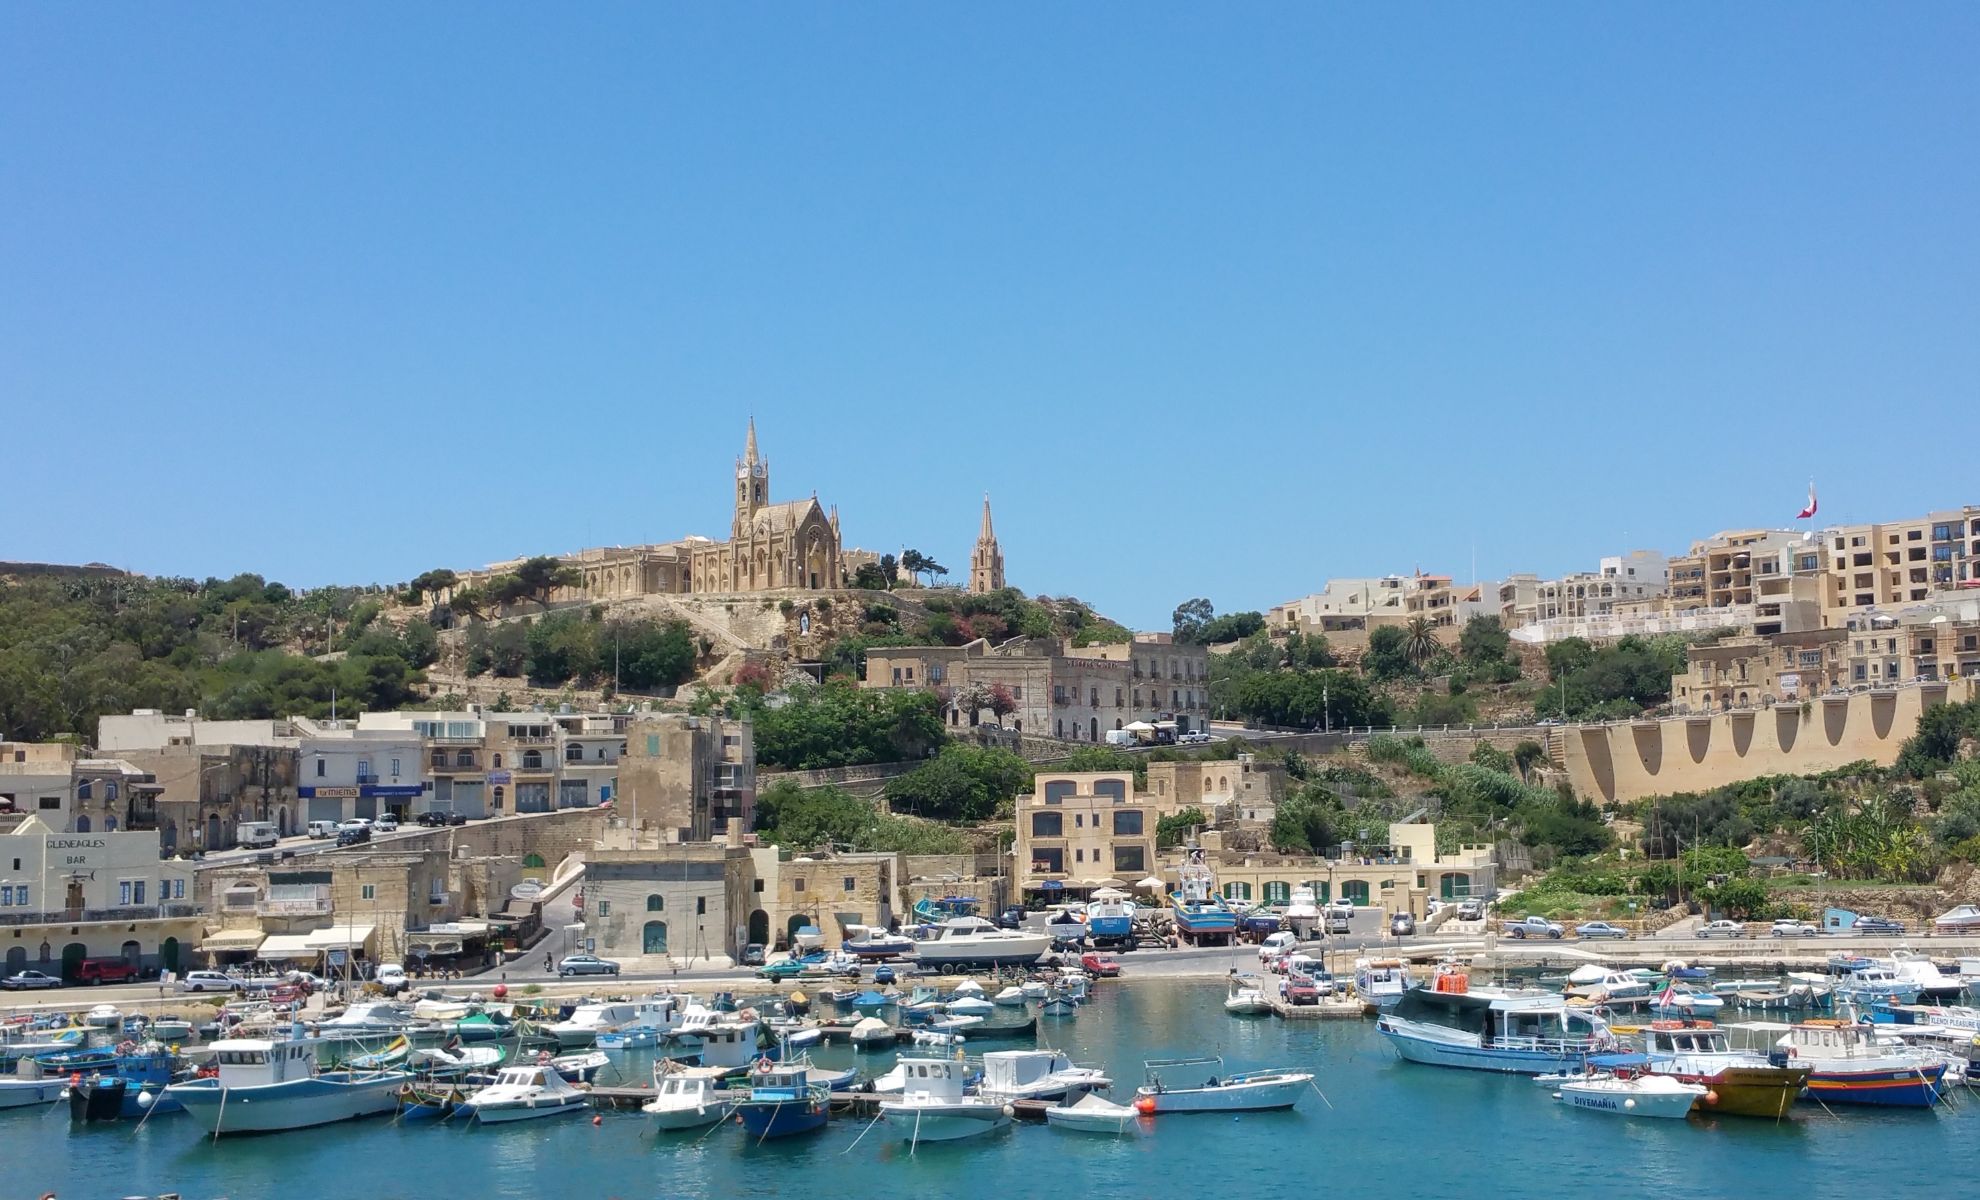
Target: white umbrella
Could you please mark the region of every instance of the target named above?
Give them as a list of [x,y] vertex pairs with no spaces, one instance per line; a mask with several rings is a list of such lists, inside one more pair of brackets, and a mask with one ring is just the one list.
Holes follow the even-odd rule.
[[1137,885],[1138,888],[1157,891],[1161,891],[1168,886],[1165,880],[1158,877],[1151,876],[1143,878]]
[[1093,893],[1092,898],[1096,900],[1111,901],[1126,899],[1128,894],[1112,887],[1103,887]]

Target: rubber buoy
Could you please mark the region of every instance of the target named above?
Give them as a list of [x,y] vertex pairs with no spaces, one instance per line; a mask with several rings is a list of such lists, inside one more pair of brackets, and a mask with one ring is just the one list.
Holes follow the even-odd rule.
[[1135,1101],[1134,1106],[1137,1112],[1146,1115],[1153,1115],[1156,1111],[1157,1105],[1155,1099],[1150,1096],[1141,1096]]
[[1718,1093],[1714,1090],[1708,1090],[1705,1094],[1704,1098],[1708,1106],[1716,1106],[1719,1102],[1720,1098]]
[[602,1126],[602,1116],[598,1115],[594,1115],[591,1122],[594,1127]]
[[492,990],[493,995],[497,1000],[506,997],[508,991],[505,984],[497,984]]

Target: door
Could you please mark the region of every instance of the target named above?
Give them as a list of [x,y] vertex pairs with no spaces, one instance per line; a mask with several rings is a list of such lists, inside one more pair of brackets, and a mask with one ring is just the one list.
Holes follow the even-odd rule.
[[78,880],[72,880],[67,884],[65,907],[73,920],[83,910],[85,901],[82,882]]
[[204,848],[208,850],[220,849],[224,847],[221,819],[217,813],[208,817],[206,825]]
[[180,970],[180,944],[177,938],[168,937],[161,943],[160,952],[161,965],[163,969],[176,972]]
[[642,953],[648,955],[665,955],[667,951],[667,924],[663,921],[655,920],[644,923],[642,938]]
[[747,942],[768,946],[770,924],[767,912],[757,908],[750,913],[747,926]]
[[80,965],[87,956],[86,946],[80,943],[71,943],[64,946],[61,956],[61,976],[65,982],[75,983]]

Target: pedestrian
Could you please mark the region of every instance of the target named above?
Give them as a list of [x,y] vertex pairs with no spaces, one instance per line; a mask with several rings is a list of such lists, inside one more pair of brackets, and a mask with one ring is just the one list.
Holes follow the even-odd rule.
[[544,969],[547,973],[552,970],[552,955],[546,952],[544,959]]

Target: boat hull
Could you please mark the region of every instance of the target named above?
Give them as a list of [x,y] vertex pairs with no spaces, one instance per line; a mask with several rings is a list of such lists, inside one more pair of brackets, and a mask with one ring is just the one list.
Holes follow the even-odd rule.
[[45,1078],[38,1080],[0,1080],[0,1109],[26,1107],[53,1102],[59,1098],[63,1089],[67,1086],[65,1078]]
[[1010,1118],[1001,1105],[977,1104],[946,1105],[935,1107],[886,1102],[881,1107],[890,1124],[897,1127],[903,1139],[912,1142],[952,1141],[988,1133],[1010,1124]]
[[224,1089],[212,1078],[168,1086],[166,1092],[196,1119],[218,1135],[266,1133],[308,1128],[393,1111],[398,1104],[398,1092],[410,1076],[397,1072],[352,1077],[328,1072],[313,1078],[286,1083]]
[[753,1138],[759,1140],[800,1135],[816,1131],[827,1123],[829,1110],[823,1101],[788,1101],[780,1104],[748,1103],[739,1106],[737,1115],[746,1132]]
[[485,1124],[508,1123],[525,1120],[562,1115],[583,1110],[589,1106],[582,1098],[532,1103],[508,1103],[486,1107],[462,1104],[459,1111]]
[[1571,1108],[1610,1115],[1668,1119],[1685,1119],[1700,1100],[1699,1096],[1689,1091],[1652,1092],[1634,1092],[1578,1086],[1571,1083],[1562,1083],[1556,1094],[1562,1104]]
[[1144,1087],[1137,1090],[1137,1108],[1152,1100],[1151,1111],[1155,1114],[1202,1113],[1282,1110],[1293,1108],[1310,1083],[1310,1076],[1300,1076],[1254,1085],[1167,1090]]
[[1130,1110],[1122,1114],[1102,1112],[1082,1112],[1069,1107],[1046,1109],[1046,1120],[1051,1127],[1070,1131],[1111,1135],[1139,1134],[1144,1128],[1138,1114]]
[[1437,1034],[1439,1028],[1384,1015],[1378,1022],[1378,1030],[1405,1061],[1437,1066],[1525,1075],[1557,1074],[1579,1071],[1584,1068],[1588,1052],[1574,1047],[1523,1049],[1489,1046]]
[[1926,1108],[1935,1105],[1943,1094],[1942,1083],[1946,1068],[1940,1063],[1893,1070],[1829,1071],[1817,1068],[1808,1079],[1807,1097],[1830,1105],[1841,1104]]
[[713,1102],[690,1107],[655,1109],[649,1106],[642,1110],[651,1124],[658,1130],[675,1131],[703,1128],[721,1121],[729,1114],[729,1107],[726,1103]]
[[1730,1067],[1713,1075],[1674,1073],[1669,1076],[1684,1082],[1705,1085],[1709,1091],[1698,1103],[1699,1110],[1717,1115],[1746,1116],[1778,1120],[1787,1117],[1807,1084],[1810,1072],[1804,1068]]

